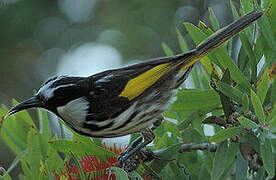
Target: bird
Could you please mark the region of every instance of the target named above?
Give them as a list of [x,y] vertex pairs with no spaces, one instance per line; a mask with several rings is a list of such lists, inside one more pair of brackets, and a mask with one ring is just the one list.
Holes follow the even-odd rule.
[[67,76],[63,75],[53,77],[44,82],[38,92],[32,97],[20,103],[12,108],[8,111],[8,116],[23,110],[30,108],[43,108],[55,114],[68,125],[71,129],[80,134],[91,137],[111,138],[125,135],[140,132],[142,135],[134,146],[131,151],[123,155],[122,159],[122,167],[125,161],[137,151],[149,144],[154,139],[154,135],[152,126],[158,126],[161,122],[163,118],[163,114],[176,99],[177,90],[187,77],[196,62],[229,39],[247,27],[263,15],[263,12],[254,10],[225,27],[217,31],[197,46],[196,48],[185,53],[169,57],[162,57],[123,67],[104,71],[87,77]]

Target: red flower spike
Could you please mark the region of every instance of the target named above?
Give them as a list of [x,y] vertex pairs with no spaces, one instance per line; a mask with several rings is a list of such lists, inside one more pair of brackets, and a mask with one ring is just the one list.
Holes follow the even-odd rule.
[[[106,179],[115,180],[116,178],[115,174],[109,174],[109,168],[117,164],[119,160],[115,157],[107,157],[107,162],[100,159],[94,156],[83,156],[81,160],[79,162],[86,178],[86,179],[91,180],[104,180]],[[56,180],[60,180],[62,176],[69,180],[80,180],[80,175],[76,164],[75,164],[71,166],[66,161],[65,164],[65,172],[61,170],[61,175],[59,176],[54,170],[53,174]],[[108,147],[104,142],[103,146],[104,148],[109,150],[119,156],[122,151],[122,147],[121,146],[117,147],[115,143],[113,147]]]

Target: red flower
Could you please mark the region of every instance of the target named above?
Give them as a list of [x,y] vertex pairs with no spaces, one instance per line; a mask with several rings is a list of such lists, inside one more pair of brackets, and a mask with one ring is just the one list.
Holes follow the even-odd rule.
[[[83,156],[81,160],[79,162],[84,173],[86,177],[86,179],[91,180],[103,180],[107,179],[114,180],[116,179],[115,174],[110,174],[108,169],[113,166],[117,166],[115,165],[119,162],[118,161],[117,157],[107,157],[107,161],[100,160],[100,159],[94,156]],[[76,164],[72,165],[69,165],[68,162],[65,162],[65,167],[66,172],[62,171],[60,176],[55,172],[53,172],[54,175],[56,180],[64,179],[73,180],[80,180],[80,176],[77,165]],[[118,155],[122,152],[122,148],[121,147],[117,148],[116,144],[114,144],[114,147],[107,147],[104,143],[103,147]]]

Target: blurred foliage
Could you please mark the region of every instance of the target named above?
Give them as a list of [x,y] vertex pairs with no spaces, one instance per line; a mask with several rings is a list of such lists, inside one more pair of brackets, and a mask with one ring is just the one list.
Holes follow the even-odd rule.
[[[275,40],[276,36],[276,2],[272,0],[263,0],[260,8],[256,1],[241,0],[239,10],[235,6],[231,0],[230,5],[235,20],[255,8],[266,9],[266,14],[257,22],[238,35],[242,44],[236,59],[233,53],[232,39],[201,60],[202,66],[198,66],[193,69],[191,74],[195,89],[188,89],[180,88],[177,96],[177,100],[165,115],[166,119],[159,128],[155,130],[156,140],[151,148],[160,158],[148,163],[143,163],[131,176],[139,179],[151,177],[157,179],[256,179],[275,178],[276,118],[276,82],[275,78],[276,64]],[[89,138],[74,134],[72,140],[58,139],[51,134],[46,111],[38,109],[39,128],[35,125],[30,115],[25,111],[19,113],[4,121],[1,130],[1,137],[9,147],[17,156],[3,175],[5,179],[10,179],[9,173],[17,164],[21,165],[23,173],[18,178],[23,179],[52,179],[56,178],[54,172],[60,175],[68,170],[66,164],[70,159],[74,159],[78,172],[78,177],[83,180],[86,175],[80,163],[83,156],[94,156],[103,162],[112,157],[116,159],[117,155],[101,146],[101,142],[93,141]],[[212,8],[209,8],[210,26],[200,21],[197,27],[189,22],[183,24],[194,43],[198,44],[221,26],[218,19],[213,12]],[[184,152],[179,151],[183,146],[191,143],[195,145],[211,144],[216,146],[215,152],[209,151],[209,148]],[[188,49],[187,43],[181,31],[177,31],[177,37],[181,51],[185,53]],[[120,168],[112,167],[108,171],[123,179],[128,177]],[[156,23],[165,21],[155,21],[158,17],[156,12],[151,9],[146,12],[154,14],[148,16],[156,19],[149,22]],[[208,123],[214,130],[214,135],[208,135],[204,129]],[[175,54],[164,42],[162,46],[167,55]],[[8,111],[4,105],[0,110],[0,116],[4,116]],[[133,1],[133,7],[139,7],[139,3]],[[93,172],[95,178],[101,173]],[[107,21],[109,25],[113,21]]]

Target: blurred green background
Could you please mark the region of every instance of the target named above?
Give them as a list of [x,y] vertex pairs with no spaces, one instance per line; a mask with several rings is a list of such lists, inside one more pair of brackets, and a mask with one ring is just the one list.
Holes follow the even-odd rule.
[[[177,27],[189,43],[190,48],[194,47],[184,28],[182,22],[191,22],[197,24],[200,19],[209,26],[208,7],[212,7],[221,25],[224,26],[232,21],[232,15],[229,0],[131,0],[126,1],[120,0],[115,1],[109,0],[60,0],[56,1],[34,0],[0,0],[0,98],[0,104],[5,104],[10,107],[11,99],[14,98],[20,101],[31,96],[48,77],[61,73],[87,75],[104,68],[122,65],[165,55],[160,44],[164,41],[175,52],[180,52],[177,40],[176,29]],[[14,156],[0,139],[0,167],[9,167]],[[15,176],[21,169],[17,169],[11,174]],[[238,8],[238,1],[233,1]]]

